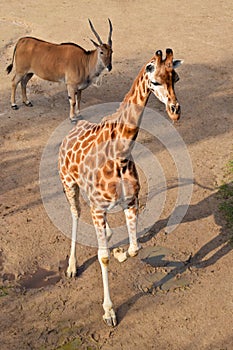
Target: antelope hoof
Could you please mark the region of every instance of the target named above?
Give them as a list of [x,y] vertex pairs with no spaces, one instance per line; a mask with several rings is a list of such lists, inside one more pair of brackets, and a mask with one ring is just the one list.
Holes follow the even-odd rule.
[[77,124],[78,118],[76,117],[72,117],[74,118],[70,118],[70,122],[73,124]]
[[78,121],[83,119],[82,115],[80,114],[74,116],[71,118],[70,116],[70,120],[72,124],[76,124]]
[[29,107],[33,107],[33,105],[31,101],[22,102],[25,104],[25,106]]
[[14,110],[18,110],[20,108],[15,104],[10,106],[12,107],[11,108]]
[[121,247],[113,249],[113,254],[116,259],[120,262],[123,262],[127,260],[127,251],[124,251],[123,248],[119,248]]
[[103,318],[104,321],[107,326],[111,327],[115,327],[117,324],[117,319],[115,313],[113,309],[112,308],[108,314],[110,315],[104,315]]

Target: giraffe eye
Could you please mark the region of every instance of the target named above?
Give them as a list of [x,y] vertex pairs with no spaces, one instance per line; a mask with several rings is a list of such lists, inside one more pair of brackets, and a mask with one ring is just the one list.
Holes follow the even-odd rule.
[[151,81],[151,83],[155,86],[160,86],[161,84],[156,81]]
[[148,73],[152,73],[154,70],[154,66],[152,64],[148,64],[146,67],[146,72]]

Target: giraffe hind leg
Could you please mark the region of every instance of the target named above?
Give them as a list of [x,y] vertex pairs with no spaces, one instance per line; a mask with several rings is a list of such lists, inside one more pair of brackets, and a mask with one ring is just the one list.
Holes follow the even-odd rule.
[[71,242],[71,246],[69,260],[67,271],[66,270],[67,277],[75,277],[77,274],[77,266],[76,249],[77,229],[78,223],[78,219],[80,215],[79,196],[79,188],[76,183],[71,186],[64,184],[63,183],[64,187],[65,193],[69,203],[72,217],[72,229]]
[[108,243],[110,241],[113,233],[107,221],[106,222],[106,236]]
[[133,257],[137,255],[140,248],[140,246],[137,241],[136,231],[137,225],[137,201],[136,199],[135,203],[124,210],[125,214],[127,227],[129,236],[129,240],[130,244],[128,250],[129,251],[124,251],[124,249],[120,247],[118,248],[113,249],[113,254],[116,259],[120,262],[122,262],[126,261],[128,257]]
[[137,240],[137,219],[138,211],[137,204],[137,200],[136,200],[134,205],[130,206],[126,209],[124,210],[125,214],[129,237],[129,242],[128,255],[131,257],[133,257],[137,255],[139,250],[140,250],[140,246]]

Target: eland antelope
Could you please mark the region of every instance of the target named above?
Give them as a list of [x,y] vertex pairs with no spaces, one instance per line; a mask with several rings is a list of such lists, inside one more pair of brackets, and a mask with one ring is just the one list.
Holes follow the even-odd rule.
[[31,107],[32,103],[27,99],[26,88],[28,82],[34,74],[43,79],[54,82],[66,82],[70,106],[70,117],[71,121],[76,121],[76,118],[80,111],[81,91],[88,87],[96,79],[97,79],[105,68],[110,72],[112,68],[112,24],[109,18],[109,24],[110,28],[107,45],[103,42],[89,19],[89,23],[92,31],[98,41],[98,43],[90,39],[96,48],[95,50],[87,51],[78,45],[73,43],[66,43],[56,44],[44,41],[31,37],[24,37],[18,40],[14,50],[12,62],[7,68],[7,74],[11,72],[15,59],[16,72],[12,80],[11,106],[15,111],[18,107],[15,101],[15,94],[18,83],[21,82],[22,94],[22,100],[25,105]]

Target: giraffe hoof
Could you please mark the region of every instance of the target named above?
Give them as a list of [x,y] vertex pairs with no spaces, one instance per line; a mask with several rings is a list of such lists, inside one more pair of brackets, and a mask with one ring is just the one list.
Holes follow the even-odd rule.
[[128,253],[130,257],[134,257],[138,255],[139,250],[135,251],[128,251]]
[[128,252],[128,256],[133,257],[137,256],[139,252],[140,249],[142,249],[142,247],[143,246],[139,245],[134,249],[130,249],[129,247]]
[[124,249],[120,247],[118,248],[113,249],[113,254],[116,259],[120,262],[123,262],[127,260],[127,252],[123,250]]
[[117,324],[117,319],[114,311],[112,309],[111,316],[107,317],[104,314],[103,319],[105,324],[109,327],[115,327]]
[[76,269],[72,269],[68,268],[66,272],[66,276],[69,278],[75,278],[77,275],[77,269],[75,268]]
[[11,108],[14,110],[18,110],[19,108],[16,104],[15,105],[11,105]]

